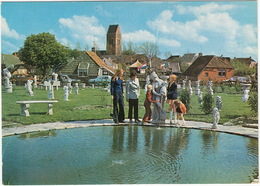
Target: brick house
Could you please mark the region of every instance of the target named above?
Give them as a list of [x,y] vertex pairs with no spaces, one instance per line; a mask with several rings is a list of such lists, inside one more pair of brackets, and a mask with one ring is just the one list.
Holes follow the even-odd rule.
[[199,56],[189,67],[182,75],[183,78],[187,77],[189,79],[193,81],[195,81],[199,80],[203,83],[207,83],[210,79],[214,82],[218,82],[218,83],[222,82],[222,81],[230,78],[233,77],[234,73],[234,69],[230,62],[224,58],[219,58],[215,56],[211,55],[206,55],[208,56]]

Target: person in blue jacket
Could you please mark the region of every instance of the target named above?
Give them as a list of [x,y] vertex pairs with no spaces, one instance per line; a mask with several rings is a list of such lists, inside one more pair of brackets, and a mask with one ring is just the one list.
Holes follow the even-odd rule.
[[115,123],[125,123],[124,118],[125,120],[124,105],[124,100],[123,83],[123,75],[124,71],[122,69],[118,69],[114,75],[111,80],[111,84],[110,89],[113,101],[113,119]]

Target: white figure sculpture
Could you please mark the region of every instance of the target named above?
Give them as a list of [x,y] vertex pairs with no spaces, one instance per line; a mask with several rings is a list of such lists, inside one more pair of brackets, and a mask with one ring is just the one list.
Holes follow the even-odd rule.
[[55,99],[54,96],[54,92],[52,82],[48,87],[48,99]]
[[183,82],[182,89],[186,89],[186,80],[183,80]]
[[222,108],[222,103],[221,96],[216,96],[216,107],[217,107],[220,112]]
[[161,89],[164,84],[164,81],[160,79],[156,73],[154,72],[153,71],[150,75],[150,79],[152,80],[153,90],[153,100],[157,100],[159,101],[154,103],[154,108],[152,114],[152,123],[165,123],[166,115],[166,111],[163,109],[162,104],[164,100],[163,98],[164,94],[160,93],[163,91]]
[[213,96],[213,92],[212,85],[213,87],[213,83],[210,79],[210,81],[208,81],[208,87],[210,95]]
[[217,129],[217,126],[220,118],[220,114],[218,108],[215,107],[213,110],[213,122],[212,129]]
[[79,88],[78,83],[75,83],[75,94],[79,94]]
[[[251,90],[248,89],[243,90],[244,94],[243,93],[242,100],[243,102],[247,102],[249,98],[249,91]],[[257,104],[257,103],[256,102],[256,104]]]
[[6,92],[7,93],[12,93],[13,89],[12,86],[12,82],[11,84],[10,79],[12,76],[9,70],[9,69],[13,68],[13,65],[12,65],[4,69],[3,70],[3,74],[4,84]]
[[26,90],[29,96],[34,96],[34,94],[32,90],[32,86],[33,80],[29,80],[31,79],[27,80],[27,82],[25,86],[26,86]]
[[199,104],[202,104],[203,102],[203,98],[202,93],[204,92],[200,91],[198,96],[198,100]]
[[189,80],[188,83],[188,89],[191,96],[193,93],[191,84],[191,80]]
[[68,82],[67,84],[69,92],[69,94],[72,94],[72,88],[73,88],[71,84],[71,82]]
[[146,82],[144,92],[146,95],[147,87],[150,83],[150,76],[148,74],[146,77]]
[[198,95],[200,94],[200,80],[199,80],[197,81],[196,82],[196,89],[195,94]]
[[52,80],[54,81],[58,81],[58,74],[54,72],[52,74]]
[[37,77],[38,76],[34,75],[34,88],[37,88]]
[[69,99],[69,91],[68,86],[65,86],[63,87],[64,91],[64,99],[62,100],[67,101],[69,101],[68,97]]

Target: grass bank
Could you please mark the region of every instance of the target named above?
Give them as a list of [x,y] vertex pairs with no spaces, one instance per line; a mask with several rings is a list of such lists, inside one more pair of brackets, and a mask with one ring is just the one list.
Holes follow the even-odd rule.
[[[49,122],[83,120],[93,120],[111,118],[110,113],[112,110],[112,102],[110,93],[99,88],[94,89],[90,88],[86,88],[85,90],[80,90],[78,95],[74,94],[69,95],[69,101],[63,101],[63,89],[55,90],[55,100],[60,101],[53,104],[54,111],[54,115],[46,115],[47,109],[47,104],[31,104],[29,109],[30,113],[30,117],[20,116],[20,105],[15,103],[16,101],[31,100],[47,100],[47,90],[38,88],[34,89],[34,96],[32,97],[27,96],[26,91],[24,87],[15,87],[13,93],[6,93],[2,90],[2,119],[3,127],[14,124],[19,125],[24,125]],[[222,96],[223,108],[220,113],[221,116],[220,123],[224,123],[235,118],[246,115],[250,115],[250,108],[248,103],[242,102],[242,94],[229,94],[219,93],[214,95],[214,101],[216,95]],[[197,96],[193,95],[191,97],[191,108],[185,117],[186,120],[202,121],[211,123],[213,120],[212,114],[206,115],[201,111]],[[142,118],[144,114],[144,109],[143,104],[145,97],[144,91],[142,89],[139,101],[139,118]],[[125,116],[128,117],[128,104],[125,100]],[[168,110],[168,105],[165,103],[165,109]],[[167,118],[169,114],[167,111]]]

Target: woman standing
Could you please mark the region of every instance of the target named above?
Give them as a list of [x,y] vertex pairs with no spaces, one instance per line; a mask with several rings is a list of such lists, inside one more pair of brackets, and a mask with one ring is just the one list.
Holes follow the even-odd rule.
[[122,77],[124,72],[122,69],[118,69],[114,75],[111,80],[111,84],[110,89],[113,101],[113,119],[115,123],[125,123],[124,121],[125,117],[124,110],[124,102],[123,85],[123,77]]
[[132,123],[132,111],[134,108],[134,115],[135,123],[139,123],[140,122],[138,118],[138,99],[140,95],[140,90],[139,79],[137,77],[137,72],[135,71],[131,71],[130,75],[130,79],[127,81],[126,88],[126,99],[129,103],[129,107],[128,118],[130,119],[130,123]]
[[[178,97],[177,86],[176,79],[177,81],[177,76],[173,74],[171,74],[169,78],[169,81],[167,89],[167,100],[166,102],[171,106]],[[176,111],[175,107],[171,108],[171,107],[169,108],[170,114],[170,124],[172,124],[172,120],[173,110],[174,112],[174,119],[176,123],[177,121],[176,122],[177,118]]]

